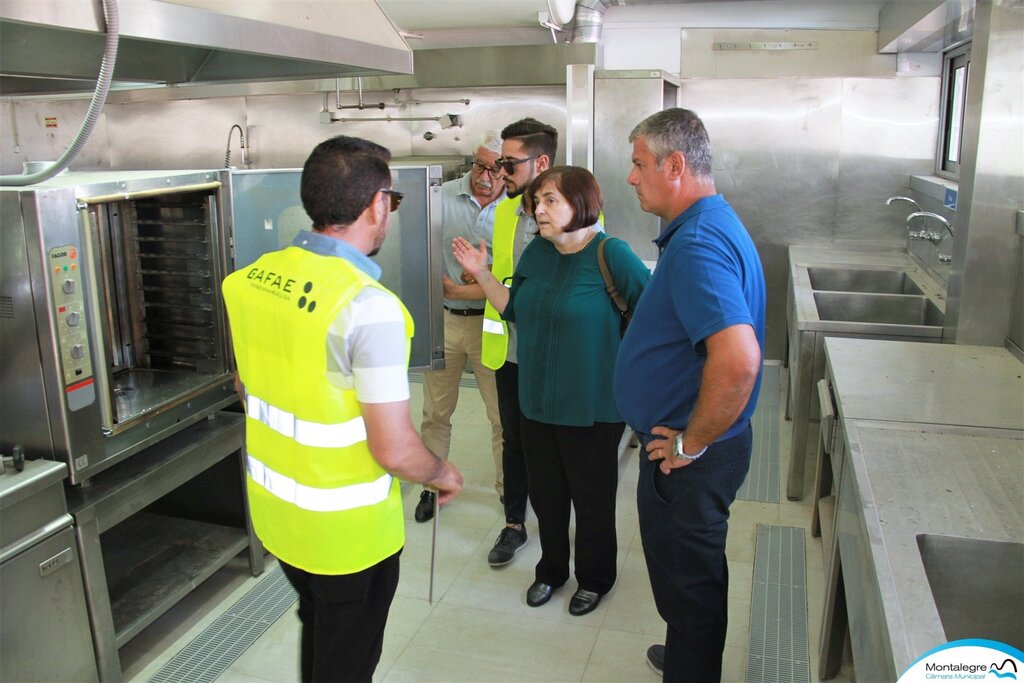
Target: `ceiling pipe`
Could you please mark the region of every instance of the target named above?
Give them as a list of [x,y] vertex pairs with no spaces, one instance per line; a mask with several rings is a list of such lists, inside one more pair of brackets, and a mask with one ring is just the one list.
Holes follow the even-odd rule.
[[607,8],[601,0],[579,0],[576,4],[574,25],[572,35],[570,39],[570,43],[599,43],[602,35],[603,15]]

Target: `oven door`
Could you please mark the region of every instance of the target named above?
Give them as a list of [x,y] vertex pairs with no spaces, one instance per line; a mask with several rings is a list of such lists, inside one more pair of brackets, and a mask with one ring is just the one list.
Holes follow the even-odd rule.
[[[391,164],[393,187],[405,195],[401,208],[392,215],[387,238],[380,252],[374,259],[382,268],[381,282],[402,300],[414,320],[415,328],[410,357],[410,371],[444,368],[443,338],[442,254],[441,193],[442,169],[440,165],[421,165],[405,166]],[[229,232],[233,238],[233,269],[244,268],[265,253],[287,247],[299,230],[311,230],[310,221],[301,204],[300,193],[301,169],[231,171],[228,192],[230,197]]]

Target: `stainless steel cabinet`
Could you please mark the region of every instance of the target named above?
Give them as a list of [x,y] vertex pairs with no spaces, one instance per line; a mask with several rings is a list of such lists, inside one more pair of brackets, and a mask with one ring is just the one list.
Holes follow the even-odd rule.
[[0,681],[96,681],[97,674],[78,551],[64,499],[63,483],[67,473],[65,464],[39,460],[25,463],[25,471],[0,474],[0,641]]

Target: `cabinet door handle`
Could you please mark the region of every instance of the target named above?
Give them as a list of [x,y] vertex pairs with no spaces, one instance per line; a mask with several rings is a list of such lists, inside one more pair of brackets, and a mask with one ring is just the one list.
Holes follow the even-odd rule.
[[55,555],[39,564],[39,573],[42,578],[50,574],[73,561],[73,551],[71,547],[68,547]]

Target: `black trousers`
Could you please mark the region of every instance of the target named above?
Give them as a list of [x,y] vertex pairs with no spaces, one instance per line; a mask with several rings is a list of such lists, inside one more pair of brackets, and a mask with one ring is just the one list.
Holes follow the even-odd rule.
[[280,561],[282,570],[299,595],[298,615],[302,624],[301,637],[301,678],[304,683],[334,681],[361,681],[369,683],[380,659],[387,616],[397,587],[399,575],[399,552],[360,572],[347,575],[315,575]]
[[522,525],[525,521],[528,498],[527,467],[523,451],[521,431],[521,413],[519,403],[518,365],[507,361],[495,374],[499,413],[503,432],[503,447],[502,462],[504,482],[504,506],[506,523]]
[[523,444],[527,462],[530,500],[538,519],[542,554],[535,571],[536,580],[558,587],[567,581],[569,574],[570,546],[569,527],[571,507],[576,511],[575,574],[580,588],[604,595],[611,589],[616,579],[616,558],[617,548],[615,524],[616,495],[618,468],[618,445],[624,430],[624,423],[599,423],[586,427],[559,426],[533,421],[524,417],[522,421]]
[[[729,508],[746,476],[751,459],[752,433],[748,425],[745,431],[729,439],[712,444],[698,461],[665,475],[659,469],[660,461],[650,462],[641,451],[637,497],[641,537],[657,610],[667,624],[663,678],[666,683],[720,681],[727,627],[728,569],[725,551],[728,527]],[[652,439],[643,435],[640,440],[645,444]]]

